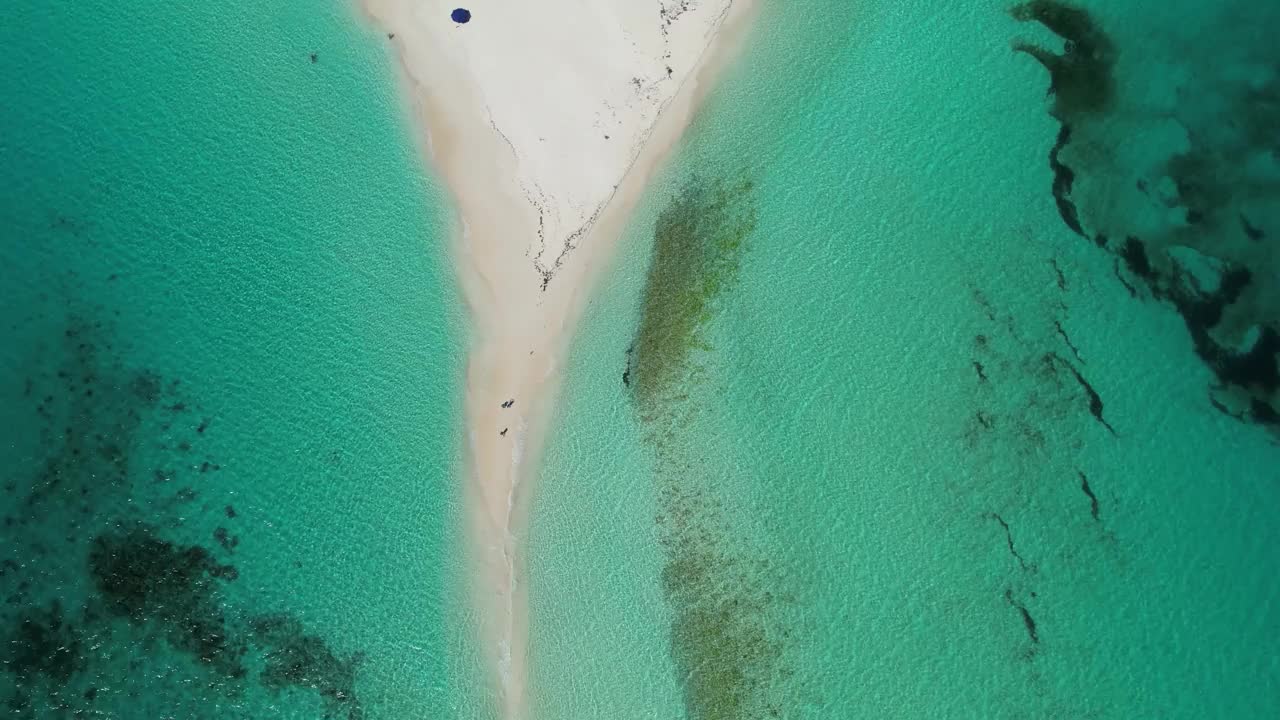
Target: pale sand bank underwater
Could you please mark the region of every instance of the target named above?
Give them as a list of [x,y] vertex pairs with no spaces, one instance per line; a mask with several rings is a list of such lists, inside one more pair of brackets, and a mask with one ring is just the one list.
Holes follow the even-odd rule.
[[747,26],[752,3],[747,0],[717,0],[696,4],[674,0],[558,0],[529,4],[478,0],[468,5],[469,21],[462,25],[451,17],[456,5],[439,1],[367,0],[366,8],[396,44],[416,113],[425,125],[431,158],[451,189],[461,216],[460,272],[475,331],[468,371],[467,413],[470,465],[466,495],[471,509],[477,602],[486,662],[494,669],[504,718],[525,715],[527,616],[520,543],[526,522],[529,478],[536,466],[568,341],[594,273],[607,261],[621,227],[650,173],[680,136],[709,80]]

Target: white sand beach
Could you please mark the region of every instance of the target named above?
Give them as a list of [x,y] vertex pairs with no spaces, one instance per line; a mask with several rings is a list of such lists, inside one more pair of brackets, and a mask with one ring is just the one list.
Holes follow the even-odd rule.
[[363,0],[367,11],[393,42],[402,62],[408,96],[425,132],[431,162],[450,187],[463,227],[454,249],[474,329],[468,372],[469,477],[465,496],[471,510],[477,607],[485,622],[481,643],[488,649],[503,718],[527,718],[527,608],[521,547],[529,498],[564,355],[594,277],[608,261],[625,220],[651,174],[678,139],[718,68],[722,68],[750,24],[751,0],[473,0],[463,3],[471,18],[464,24],[450,18],[460,0]]

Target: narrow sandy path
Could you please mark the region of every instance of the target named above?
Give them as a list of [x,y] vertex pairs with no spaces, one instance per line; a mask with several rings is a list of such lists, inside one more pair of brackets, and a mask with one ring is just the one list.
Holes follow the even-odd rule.
[[450,18],[458,0],[365,0],[364,7],[396,47],[404,73],[406,93],[426,135],[431,162],[447,183],[460,214],[462,231],[455,247],[465,298],[472,316],[473,332],[467,379],[468,472],[466,490],[473,554],[475,602],[484,624],[482,642],[493,670],[494,686],[506,720],[528,719],[528,616],[521,543],[527,523],[530,493],[558,385],[561,365],[592,280],[611,257],[621,229],[652,172],[677,141],[715,73],[737,48],[751,17],[751,0],[476,0],[465,4],[471,19],[463,25]]

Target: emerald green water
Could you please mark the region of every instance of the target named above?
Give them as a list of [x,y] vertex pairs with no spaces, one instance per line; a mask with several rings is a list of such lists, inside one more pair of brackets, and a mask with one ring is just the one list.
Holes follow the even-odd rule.
[[[663,180],[650,190],[581,329],[539,487],[530,542],[537,717],[839,718],[1265,718],[1280,712],[1277,654],[1277,437],[1266,408],[1275,406],[1274,300],[1280,197],[1275,149],[1276,55],[1262,28],[1277,28],[1277,13],[1241,3],[1089,3],[1090,16],[1053,14],[1050,4],[1031,3],[1015,19],[1004,2],[945,9],[934,3],[828,2],[767,3],[750,48],[695,123]],[[733,220],[709,206],[669,250],[671,221],[709,185],[743,188],[727,201],[755,223],[731,261],[711,260]],[[1092,91],[1046,99],[1050,76],[1036,58],[1013,50],[1016,39],[1059,55]],[[1082,16],[1106,34],[1109,51],[1085,63],[1052,30],[1074,33]],[[1252,273],[1243,294],[1223,295],[1236,266]],[[1266,237],[1251,240],[1237,214]],[[1146,246],[1145,267],[1127,236]]]
[[425,175],[403,116],[385,38],[360,25],[347,3],[111,3],[11,2],[0,13],[0,126],[0,256],[5,278],[0,300],[0,387],[4,465],[0,698],[6,717],[202,718],[342,718],[477,717],[488,700],[466,681],[467,634],[455,617],[454,481],[459,461],[461,360],[465,329],[446,253],[450,218],[435,181]]

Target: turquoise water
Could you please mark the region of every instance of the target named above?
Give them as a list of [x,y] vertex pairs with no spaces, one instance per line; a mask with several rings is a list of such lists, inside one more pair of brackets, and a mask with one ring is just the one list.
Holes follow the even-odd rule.
[[6,427],[0,629],[4,644],[0,691],[6,717],[203,718],[389,718],[474,716],[483,699],[463,683],[465,640],[454,622],[453,483],[459,462],[461,362],[465,328],[446,256],[450,217],[435,181],[425,175],[401,110],[385,38],[361,26],[347,3],[262,3],[230,0],[177,7],[152,3],[17,2],[0,9],[0,46],[6,71],[0,81],[0,257],[6,277],[0,299],[0,424]]
[[[924,2],[766,2],[756,34],[641,205],[580,329],[539,484],[529,538],[534,718],[1266,718],[1280,716],[1276,394],[1276,237],[1280,232],[1280,60],[1271,41],[1280,11],[1241,2],[1090,3],[1088,16],[983,1],[958,10]],[[6,276],[0,299],[0,421],[8,431],[0,533],[0,695],[11,718],[493,718],[476,666],[455,535],[465,324],[446,258],[450,211],[405,128],[385,42],[340,1],[287,6],[229,0],[186,8],[122,8],[98,1],[12,4],[0,12],[0,257]]]
[[[540,480],[530,544],[538,717],[841,718],[1259,718],[1280,715],[1277,484],[1275,349],[1276,236],[1280,221],[1275,11],[1244,3],[1090,3],[1084,16],[1033,3],[1016,19],[1003,2],[944,9],[935,3],[821,2],[767,4],[749,50],[694,125],[663,180],[650,189],[575,343],[564,399]],[[718,215],[699,194],[726,187],[730,217],[755,217],[741,251],[714,250],[730,221],[680,225],[679,240],[707,249],[662,250],[673,214]]]

